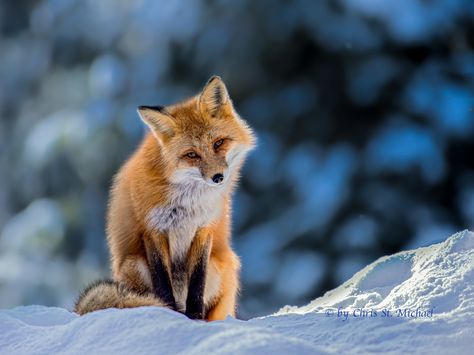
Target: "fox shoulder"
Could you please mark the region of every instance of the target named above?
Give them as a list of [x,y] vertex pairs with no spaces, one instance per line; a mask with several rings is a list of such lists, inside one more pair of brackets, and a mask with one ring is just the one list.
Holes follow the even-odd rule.
[[121,283],[110,280],[99,280],[90,285],[82,291],[75,304],[74,311],[80,315],[99,310],[109,308],[132,308],[144,306],[166,306],[162,301],[150,293],[140,294],[131,290],[123,284]]

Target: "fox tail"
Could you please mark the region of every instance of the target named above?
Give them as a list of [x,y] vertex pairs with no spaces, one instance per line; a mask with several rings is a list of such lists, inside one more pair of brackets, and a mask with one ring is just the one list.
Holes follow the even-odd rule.
[[75,303],[74,311],[80,315],[99,310],[109,308],[131,308],[145,306],[156,306],[167,307],[167,305],[151,293],[145,293],[141,294],[132,290],[122,283],[110,280],[100,280],[93,283],[83,290]]

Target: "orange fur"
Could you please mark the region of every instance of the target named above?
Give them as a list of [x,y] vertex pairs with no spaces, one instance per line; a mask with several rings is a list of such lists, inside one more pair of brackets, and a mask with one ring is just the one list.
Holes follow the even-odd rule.
[[[238,179],[238,175],[246,153],[255,146],[253,132],[235,112],[224,85],[220,78],[212,77],[201,94],[175,105],[161,109],[140,108],[139,113],[150,129],[140,146],[116,175],[111,192],[107,221],[107,237],[111,255],[113,279],[138,292],[152,292],[149,275],[150,269],[149,253],[150,245],[154,246],[165,261],[167,271],[171,278],[172,261],[178,258],[181,248],[185,249],[188,265],[195,264],[202,244],[210,241],[210,255],[208,259],[205,289],[205,319],[210,320],[224,319],[228,315],[235,316],[236,299],[239,286],[239,260],[230,245],[231,233],[231,195]],[[181,187],[186,185],[187,175],[179,176],[180,172],[186,172],[192,169],[196,183],[201,192],[197,197],[189,192],[190,204],[203,203],[203,218],[189,221],[183,216],[182,225],[176,226],[177,234],[172,236],[167,228],[162,228],[168,220],[165,214],[173,205],[186,204],[179,195]],[[222,186],[213,186],[212,177],[221,173],[225,175]],[[242,153],[238,161],[229,161],[237,151]],[[192,233],[189,246],[185,244],[186,233]],[[187,156],[193,151],[199,158]],[[224,139],[216,150],[214,145]]]

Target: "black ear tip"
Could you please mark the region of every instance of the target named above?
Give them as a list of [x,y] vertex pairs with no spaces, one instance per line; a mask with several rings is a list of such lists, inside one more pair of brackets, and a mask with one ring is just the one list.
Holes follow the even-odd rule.
[[165,107],[161,105],[155,106],[145,106],[141,105],[143,106],[138,106],[138,110],[140,111],[145,110],[151,110],[155,111],[162,112],[165,110]]
[[217,75],[213,75],[208,81],[207,83],[209,84],[210,83],[217,80],[222,81],[221,77]]

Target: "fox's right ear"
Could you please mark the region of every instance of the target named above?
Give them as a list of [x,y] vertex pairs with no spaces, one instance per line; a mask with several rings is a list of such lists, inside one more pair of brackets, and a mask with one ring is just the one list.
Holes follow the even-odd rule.
[[164,106],[139,106],[137,111],[140,117],[146,125],[150,128],[152,132],[159,140],[164,141],[174,135],[175,123],[173,118],[167,111]]
[[224,83],[220,77],[215,75],[210,78],[203,89],[199,96],[199,100],[198,102],[201,112],[208,114],[213,117],[217,116],[220,111],[226,108],[232,109],[232,104],[226,87]]

